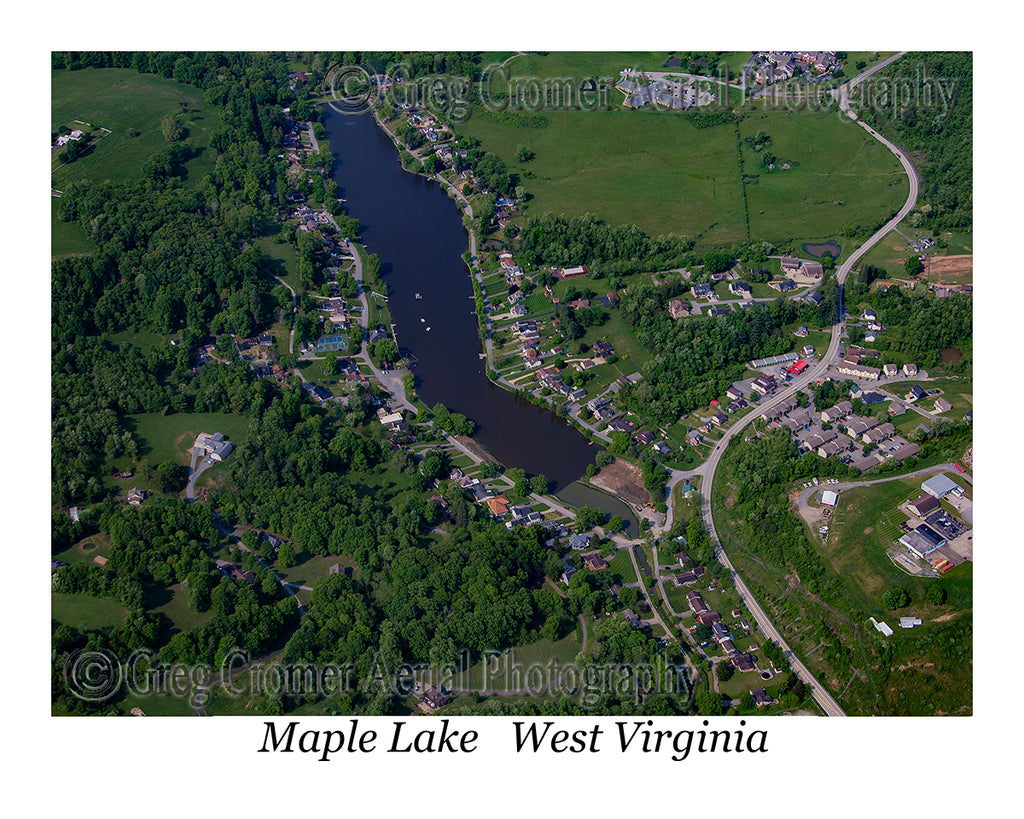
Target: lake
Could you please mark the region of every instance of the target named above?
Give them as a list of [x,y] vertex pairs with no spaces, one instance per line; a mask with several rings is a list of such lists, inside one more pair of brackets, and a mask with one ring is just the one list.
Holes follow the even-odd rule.
[[396,148],[370,114],[346,114],[327,108],[325,128],[336,160],[334,175],[351,216],[360,220],[360,241],[380,257],[398,344],[416,356],[416,392],[429,407],[441,402],[453,412],[462,413],[477,423],[475,438],[506,466],[521,467],[530,474],[544,474],[559,491],[580,477],[599,451],[574,428],[553,414],[493,385],[487,377],[477,326],[470,274],[461,256],[468,248],[468,237],[462,225],[462,212],[437,183],[402,170]]

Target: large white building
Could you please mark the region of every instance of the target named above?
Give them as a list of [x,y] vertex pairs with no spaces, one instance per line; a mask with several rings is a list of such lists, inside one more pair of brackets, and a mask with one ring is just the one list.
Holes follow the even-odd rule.
[[961,487],[944,474],[939,474],[922,483],[922,489],[929,494],[938,499],[942,498],[946,495],[952,492],[958,497],[963,496],[963,488]]

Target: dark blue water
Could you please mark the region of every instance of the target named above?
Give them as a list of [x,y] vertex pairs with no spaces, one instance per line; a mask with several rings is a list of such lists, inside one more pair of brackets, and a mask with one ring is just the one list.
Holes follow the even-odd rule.
[[417,393],[432,408],[437,402],[476,421],[478,428],[475,438],[506,466],[521,467],[531,474],[544,474],[559,490],[581,476],[598,451],[573,427],[546,410],[534,406],[489,383],[478,334],[470,276],[461,256],[469,246],[459,206],[434,182],[401,170],[396,148],[369,115],[345,114],[327,109],[325,124],[331,148],[337,159],[334,174],[351,216],[361,221],[360,238],[370,252],[380,255],[398,342],[416,356]]

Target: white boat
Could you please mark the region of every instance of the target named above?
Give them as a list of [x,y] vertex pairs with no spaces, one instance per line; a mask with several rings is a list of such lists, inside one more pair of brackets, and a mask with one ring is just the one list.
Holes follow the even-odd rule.
[[422,298],[421,294],[418,292],[416,293],[415,294],[415,299],[417,300],[421,300]]

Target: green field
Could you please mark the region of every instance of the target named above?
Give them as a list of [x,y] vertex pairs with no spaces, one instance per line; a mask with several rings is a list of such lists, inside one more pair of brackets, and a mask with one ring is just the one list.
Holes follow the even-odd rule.
[[298,293],[301,289],[297,272],[297,253],[295,247],[290,243],[277,244],[271,235],[254,241],[256,245],[270,260],[269,272],[284,280]]
[[170,634],[164,635],[168,638],[175,633],[187,631],[205,623],[213,618],[213,611],[199,612],[194,611],[187,603],[186,594],[181,584],[175,584],[169,587],[165,587],[154,584],[152,588],[146,588],[147,600],[147,608],[153,612],[164,615],[170,620],[171,626]]
[[354,575],[358,575],[359,568],[351,559],[343,556],[321,555],[313,555],[303,551],[296,554],[296,564],[288,569],[282,569],[275,564],[273,568],[277,574],[287,582],[303,586],[313,586],[317,580],[328,575],[329,566],[339,563]]
[[127,609],[110,600],[77,594],[51,593],[51,618],[79,630],[96,630],[107,629],[121,625],[128,613]]
[[[523,128],[507,125],[482,112],[460,126],[460,131],[480,139],[483,147],[504,159],[512,172],[533,174],[522,182],[530,196],[529,213],[551,212],[574,216],[593,213],[612,224],[636,224],[650,234],[706,235],[709,241],[730,242],[745,239],[745,224],[734,131],[723,127],[698,129],[681,117],[664,112],[619,110],[585,112],[545,112],[546,128]],[[516,161],[518,146],[526,144],[537,156],[523,166]]]
[[[586,112],[545,111],[545,127],[520,127],[480,111],[458,128],[481,141],[483,148],[500,156],[521,179],[529,195],[527,213],[551,212],[577,216],[592,212],[610,224],[636,224],[651,235],[677,234],[697,238],[714,245],[746,240],[748,210],[751,236],[780,242],[795,239],[803,241],[836,238],[846,226],[872,226],[889,217],[905,201],[908,180],[891,154],[853,123],[828,113],[753,111],[739,123],[740,139],[763,130],[772,136],[772,151],[792,169],[768,171],[748,145],[738,146],[735,128],[725,125],[699,129],[685,118],[661,110],[619,110]],[[527,145],[537,156],[526,164],[517,162],[518,146]],[[745,209],[739,159],[742,150],[747,200]]]
[[523,670],[531,667],[550,668],[561,668],[573,664],[582,647],[582,643],[577,637],[577,628],[555,643],[543,638],[533,643],[512,649],[491,662],[485,676],[485,666],[482,662],[471,666],[465,676],[470,688],[480,690],[506,690],[524,687],[530,683]]
[[[956,610],[955,604],[970,606],[972,563],[966,562],[938,580],[929,578],[914,578],[897,568],[886,555],[886,551],[901,534],[899,525],[907,517],[895,508],[902,501],[919,496],[923,477],[896,480],[843,492],[836,510],[828,542],[820,547],[827,562],[844,582],[852,599],[866,610],[878,616],[893,615],[882,608],[880,595],[889,588],[901,585],[911,596],[911,605],[898,613],[927,619]],[[949,591],[950,599],[945,606],[935,607],[925,602],[924,595],[928,587],[938,581]]]
[[[208,148],[210,135],[222,125],[218,110],[206,103],[200,90],[169,80],[127,69],[87,69],[51,72],[51,130],[55,132],[60,126],[81,127],[74,120],[109,129],[111,133],[93,144],[79,159],[54,171],[51,176],[51,185],[59,191],[78,179],[119,182],[138,177],[141,166],[149,157],[168,146],[161,130],[162,120],[169,115],[188,130],[188,137],[200,153],[186,164],[186,185],[196,185],[203,175],[213,169],[213,157]],[[62,224],[52,217],[51,254],[56,255],[92,251],[91,245],[77,226]],[[60,200],[54,197],[51,210],[56,211]]]
[[[890,217],[906,201],[908,181],[899,163],[886,148],[853,123],[833,113],[794,113],[762,112],[746,116],[740,126],[741,138],[751,137],[761,130],[771,137],[771,151],[779,159],[775,170],[769,170],[761,164],[761,156],[744,143],[744,173],[755,180],[747,184],[751,236],[773,240],[797,239],[802,240],[842,238],[839,234],[847,226],[873,226]],[[856,243],[839,241],[846,251]],[[791,163],[790,170],[781,170],[780,163]]]
[[[123,181],[137,176],[140,166],[153,154],[165,148],[168,144],[161,131],[161,121],[169,115],[190,131],[188,137],[197,149],[206,149],[210,136],[222,124],[217,110],[206,103],[200,90],[169,80],[127,69],[86,69],[51,72],[51,127],[53,131],[76,120],[109,129],[111,134],[98,142],[80,159],[57,170],[53,175],[53,184],[59,189],[78,179]],[[189,180],[194,182],[213,167],[209,151],[203,150],[199,156],[188,162]]]
[[171,459],[185,465],[189,462],[190,452],[196,436],[201,432],[221,432],[237,446],[247,440],[249,423],[245,417],[223,413],[185,413],[166,415],[155,413],[147,413],[128,416],[126,425],[139,441],[139,455],[155,465]]

